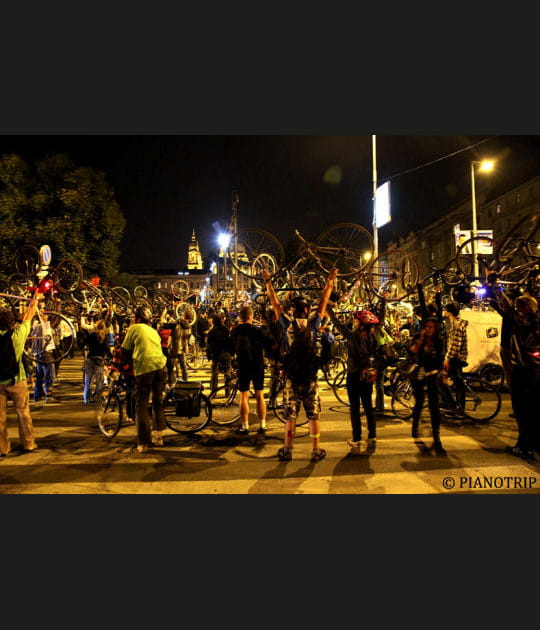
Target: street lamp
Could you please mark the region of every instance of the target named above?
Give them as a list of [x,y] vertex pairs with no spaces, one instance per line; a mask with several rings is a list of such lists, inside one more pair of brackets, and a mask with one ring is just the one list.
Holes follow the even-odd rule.
[[223,253],[223,260],[224,288],[224,292],[226,295],[227,285],[227,250],[229,246],[231,239],[231,234],[223,232],[218,235],[217,241],[221,249],[221,253]]
[[475,182],[475,165],[479,165],[479,172],[491,172],[494,167],[494,160],[484,160],[482,161],[471,161],[471,179],[472,201],[472,244],[473,266],[473,273],[475,280],[478,276],[479,272],[476,254],[477,221],[476,205]]

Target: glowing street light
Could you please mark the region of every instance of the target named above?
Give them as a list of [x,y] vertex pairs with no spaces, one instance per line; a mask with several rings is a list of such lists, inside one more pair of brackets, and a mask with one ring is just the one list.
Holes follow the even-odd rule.
[[475,185],[475,165],[479,165],[479,171],[484,173],[492,171],[495,164],[493,160],[484,160],[482,161],[471,161],[471,179],[472,201],[472,237],[473,273],[475,278],[478,278],[479,269],[476,254],[477,219]]
[[[231,239],[231,234],[223,232],[218,235],[217,241],[222,251],[219,253],[223,253],[223,269],[224,283],[223,288],[226,293],[227,289],[227,250],[229,246]],[[218,274],[218,280],[219,278],[219,272]]]
[[228,233],[220,233],[218,236],[217,241],[219,245],[223,250],[227,249],[230,243],[231,239],[231,235]]

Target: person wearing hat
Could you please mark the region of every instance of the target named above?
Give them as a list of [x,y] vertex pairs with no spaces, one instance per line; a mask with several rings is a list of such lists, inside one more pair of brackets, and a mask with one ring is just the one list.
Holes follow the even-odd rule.
[[373,385],[377,376],[377,372],[372,366],[377,350],[378,344],[374,329],[379,322],[378,317],[368,310],[360,310],[355,313],[352,331],[338,320],[332,308],[328,305],[327,310],[335,326],[347,341],[347,379],[346,383],[352,432],[352,439],[347,442],[354,449],[359,449],[361,445],[362,431],[360,407],[361,402],[366,418],[368,435],[367,442],[368,447],[372,449],[376,447],[376,418],[372,403]]
[[[166,357],[162,351],[160,334],[151,325],[153,315],[151,309],[146,306],[139,306],[135,312],[135,323],[130,326],[122,343],[122,350],[125,356],[130,357],[132,361],[135,377],[134,397],[135,401],[135,418],[137,430],[137,450],[141,453],[152,451],[152,444],[159,446],[163,445],[162,432],[166,426],[164,417],[163,394],[167,379]],[[153,412],[151,420],[148,411],[150,396],[152,396],[152,404]]]

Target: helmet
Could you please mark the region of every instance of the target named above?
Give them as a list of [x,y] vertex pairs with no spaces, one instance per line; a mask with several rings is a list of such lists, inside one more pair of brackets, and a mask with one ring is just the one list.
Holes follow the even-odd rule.
[[371,311],[365,310],[360,310],[355,313],[355,318],[359,320],[363,324],[378,324],[379,320]]
[[135,311],[135,318],[140,319],[144,323],[150,323],[152,319],[153,315],[152,311],[149,307],[142,305],[144,306],[138,306]]
[[310,301],[306,297],[302,296],[297,296],[291,299],[290,304],[293,309],[295,317],[300,317],[304,315],[306,310],[310,311],[311,305]]

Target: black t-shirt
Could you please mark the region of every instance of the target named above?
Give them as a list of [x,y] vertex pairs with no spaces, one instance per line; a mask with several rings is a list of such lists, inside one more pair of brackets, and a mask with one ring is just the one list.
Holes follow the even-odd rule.
[[247,323],[244,323],[236,325],[231,332],[231,341],[237,359],[240,365],[248,364],[256,366],[262,366],[264,362],[264,353],[265,349],[270,348],[274,341],[270,334],[263,328]]

